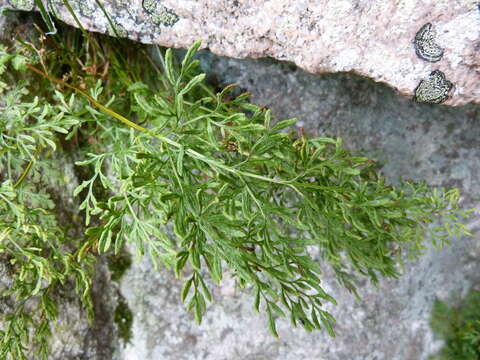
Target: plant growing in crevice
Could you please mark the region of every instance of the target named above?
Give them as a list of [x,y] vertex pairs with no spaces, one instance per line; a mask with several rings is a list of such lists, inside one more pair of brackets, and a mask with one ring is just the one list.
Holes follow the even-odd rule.
[[108,263],[108,268],[110,272],[111,280],[115,281],[119,281],[123,276],[127,270],[131,267],[132,261],[130,253],[124,250],[117,254],[110,254],[107,259]]
[[132,336],[132,331],[133,315],[128,305],[124,299],[120,299],[115,309],[114,314],[114,321],[117,326],[118,330],[119,337],[125,342],[123,343],[128,343]]
[[51,327],[57,317],[56,289],[71,284],[90,315],[92,311],[90,293],[94,256],[87,254],[81,263],[75,259],[74,250],[82,240],[82,236],[73,228],[76,221],[71,219],[68,224],[62,222],[60,214],[54,211],[55,207],[50,193],[59,187],[65,187],[68,181],[62,172],[62,157],[58,151],[58,139],[56,134],[67,134],[79,121],[65,115],[63,109],[67,104],[60,92],[55,94],[58,104],[53,105],[29,95],[26,78],[14,84],[12,73],[23,68],[27,60],[24,55],[9,53],[4,45],[0,49],[0,67],[2,100],[0,118],[0,255],[7,269],[8,284],[1,293],[3,299],[9,305],[2,315],[4,325],[0,333],[0,358],[26,359],[25,344],[36,342],[38,352],[46,359],[48,355],[48,339]]
[[434,305],[431,317],[431,326],[435,334],[446,342],[438,354],[430,356],[430,360],[476,360],[480,358],[480,291],[476,290],[471,290],[465,298],[456,306],[449,306],[447,303],[437,300]]
[[[50,325],[56,314],[48,299],[49,292],[66,281],[74,281],[88,308],[92,265],[97,254],[120,254],[128,241],[135,249],[137,259],[147,253],[155,265],[163,264],[185,281],[181,296],[199,323],[212,296],[206,276],[216,283],[221,281],[225,271],[231,271],[241,287],[252,291],[255,309],[266,314],[271,332],[277,336],[276,317],[288,316],[294,326],[301,325],[307,330],[324,329],[333,337],[335,319],[325,310],[325,303],[337,303],[321,284],[322,267],[331,267],[341,285],[355,292],[354,279],[360,276],[377,282],[381,276],[398,277],[402,253],[417,257],[425,247],[425,239],[431,236],[435,245],[442,246],[450,237],[469,232],[461,222],[472,211],[458,209],[459,190],[433,190],[423,183],[402,182],[398,187],[387,184],[371,159],[350,154],[339,139],[307,137],[294,131],[295,119],[274,121],[270,111],[247,102],[248,94],[227,98],[232,85],[215,94],[197,71],[198,61],[193,58],[201,43],[193,44],[180,64],[175,63],[171,50],[156,52],[163,65],[160,69],[140,47],[137,53],[124,49],[121,42],[87,34],[57,42],[61,29],[49,39],[55,46],[37,49],[37,45],[23,41],[23,49],[29,57],[4,47],[0,60],[9,69],[2,74],[5,103],[1,114],[0,165],[3,174],[0,192],[0,249],[12,265],[11,274],[15,287],[4,295],[17,294],[14,309],[4,317],[6,328],[1,335],[0,352],[21,359],[35,324],[24,323],[22,304],[37,302],[46,315],[39,318],[44,337],[33,337],[46,353],[46,341]],[[79,208],[84,215],[84,228],[81,235],[71,236],[56,219],[55,206],[44,192],[45,185],[62,177],[57,158],[71,143],[79,161],[75,164],[88,170],[72,195],[79,199]],[[25,82],[14,85],[12,76],[21,70]],[[311,253],[318,248],[320,263]],[[28,63],[33,54],[37,63]],[[438,219],[440,226],[430,226]]]

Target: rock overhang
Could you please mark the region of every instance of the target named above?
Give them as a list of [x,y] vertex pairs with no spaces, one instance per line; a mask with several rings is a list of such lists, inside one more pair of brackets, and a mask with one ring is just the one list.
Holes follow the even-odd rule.
[[[454,106],[480,102],[480,7],[477,0],[440,0],[433,2],[418,0],[371,1],[345,0],[219,0],[214,2],[207,0],[103,0],[68,0],[85,29],[132,38],[143,43],[153,43],[168,47],[187,48],[196,40],[201,40],[203,47],[218,55],[240,58],[254,58],[269,57],[294,63],[305,71],[313,73],[353,72],[390,85],[402,95],[418,99],[429,98],[414,95],[420,83],[428,79],[431,73],[439,70],[452,85],[442,104]],[[43,0],[46,9],[63,21],[74,26],[76,22],[62,0]],[[0,6],[28,10],[35,9],[35,0],[0,0]],[[428,55],[422,57],[422,50]]]

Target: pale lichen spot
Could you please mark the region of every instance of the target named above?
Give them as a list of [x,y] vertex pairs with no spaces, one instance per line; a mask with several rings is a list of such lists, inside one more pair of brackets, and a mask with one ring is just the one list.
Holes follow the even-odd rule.
[[9,3],[18,10],[29,11],[33,10],[35,4],[34,0],[8,0]]
[[94,3],[95,2],[81,1],[77,1],[76,4],[81,15],[86,16],[84,17],[90,18],[92,17],[96,9],[97,8],[93,5]]
[[112,28],[112,24],[109,24],[107,29],[107,33],[111,36],[119,37],[123,38],[128,37],[128,32],[124,26],[116,22],[113,23],[114,28]]
[[162,5],[158,0],[143,0],[143,7],[146,12],[149,16],[154,24],[159,25],[170,27],[174,25],[179,19],[178,15],[177,15],[171,10]]
[[431,62],[437,62],[443,57],[444,51],[440,46],[435,43],[436,32],[435,32],[431,23],[427,23],[416,33],[414,41],[414,45],[417,56],[424,60]]
[[419,84],[415,90],[415,95],[414,100],[418,102],[423,103],[438,104],[443,102],[448,99],[448,94],[454,85],[446,79],[444,73],[438,70],[434,70],[429,76],[426,80],[422,80]]

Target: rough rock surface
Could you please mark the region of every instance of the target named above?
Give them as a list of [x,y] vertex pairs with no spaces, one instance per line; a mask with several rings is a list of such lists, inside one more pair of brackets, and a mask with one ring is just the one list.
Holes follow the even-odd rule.
[[[429,326],[430,310],[436,298],[456,303],[472,287],[480,288],[480,217],[471,219],[469,226],[475,237],[454,240],[452,246],[439,251],[428,249],[424,257],[406,267],[405,274],[398,280],[382,281],[377,289],[369,283],[358,284],[362,299],[358,301],[331,281],[326,268],[324,279],[340,304],[330,310],[338,320],[336,340],[323,333],[307,333],[302,329],[292,329],[287,321],[279,322],[280,341],[269,335],[264,316],[252,310],[252,297],[240,291],[228,280],[215,290],[215,301],[210,306],[202,325],[195,325],[192,314],[188,313],[180,302],[181,283],[168,271],[155,272],[147,259],[132,267],[122,281],[121,290],[134,314],[133,337],[117,359],[140,360],[168,359],[191,360],[271,360],[275,359],[290,360],[424,360],[442,344],[434,338]],[[464,206],[478,206],[480,186],[480,107],[471,105],[455,108],[418,104],[398,96],[388,87],[351,74],[317,75],[308,74],[291,65],[270,60],[239,60],[217,57],[205,51],[201,56],[201,62],[211,81],[221,86],[234,82],[240,83],[241,91],[252,91],[254,102],[271,108],[278,118],[300,117],[300,124],[310,134],[342,136],[346,145],[355,151],[365,152],[385,163],[382,171],[394,182],[400,177],[426,181],[435,186],[458,187],[462,190]]]
[[[250,57],[270,57],[293,62],[306,71],[314,73],[339,72],[354,72],[388,84],[397,89],[403,95],[412,96],[418,84],[435,70],[440,70],[454,86],[445,103],[451,105],[460,105],[472,102],[480,103],[480,7],[477,0],[438,0],[434,1],[416,0],[373,0],[369,1],[351,0],[174,0],[106,0],[101,2],[105,9],[100,8],[95,0],[69,0],[80,21],[87,29],[125,36],[148,43],[155,43],[171,47],[187,47],[199,39],[215,54],[241,58]],[[49,10],[69,24],[77,24],[61,0],[51,0]],[[34,0],[0,0],[0,4],[27,10],[34,8]],[[413,42],[420,29],[428,29],[417,36],[415,48]],[[104,10],[111,16],[112,22],[108,22]],[[430,22],[430,27],[423,27]]]

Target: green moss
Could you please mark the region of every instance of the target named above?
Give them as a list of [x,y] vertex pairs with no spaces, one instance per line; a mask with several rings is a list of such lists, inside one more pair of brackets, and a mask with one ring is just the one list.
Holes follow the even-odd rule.
[[128,268],[130,268],[132,262],[130,253],[123,251],[116,255],[112,255],[108,257],[108,266],[111,273],[111,279],[114,281],[119,281],[122,277]]
[[133,321],[133,314],[124,299],[122,298],[119,302],[115,310],[114,315],[114,321],[117,327],[118,331],[118,335],[125,343],[129,342],[132,336],[131,328]]
[[435,302],[431,319],[431,325],[434,333],[445,341],[445,344],[438,354],[430,357],[430,360],[476,360],[480,359],[480,291],[472,290],[462,302],[458,306],[450,307],[442,301]]

